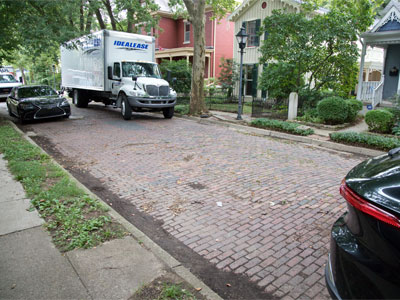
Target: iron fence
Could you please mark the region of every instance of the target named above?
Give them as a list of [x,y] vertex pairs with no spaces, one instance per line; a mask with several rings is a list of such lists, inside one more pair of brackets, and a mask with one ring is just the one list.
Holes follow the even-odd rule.
[[288,113],[288,99],[282,100],[271,99],[257,98],[253,98],[252,103],[251,116],[256,118],[265,117],[276,119],[287,119]]

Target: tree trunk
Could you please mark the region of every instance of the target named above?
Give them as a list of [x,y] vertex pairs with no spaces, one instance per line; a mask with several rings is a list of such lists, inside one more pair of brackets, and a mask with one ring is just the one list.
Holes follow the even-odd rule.
[[198,115],[208,111],[205,105],[204,98],[204,85],[205,63],[205,0],[201,0],[196,3],[195,9],[195,13],[191,14],[191,18],[193,30],[194,48],[192,71],[191,93],[190,100],[190,106],[189,110],[190,114],[194,115]]
[[80,29],[80,33],[83,34],[84,32],[84,9],[83,5],[84,5],[83,1],[81,1],[80,10],[80,16],[79,21]]
[[116,22],[114,17],[111,5],[109,0],[103,0],[103,2],[107,10],[108,14],[110,18],[111,25],[113,30],[117,30]]
[[93,1],[94,0],[89,0],[90,6],[91,7],[93,7],[94,11],[100,27],[102,29],[106,29],[106,27],[102,16],[100,10],[95,4]]
[[23,84],[28,84],[26,80],[26,77],[24,72],[24,68],[20,65],[21,66],[18,66],[21,72],[23,80]]
[[128,33],[132,33],[133,31],[133,10],[132,8],[128,8],[127,11],[127,31]]

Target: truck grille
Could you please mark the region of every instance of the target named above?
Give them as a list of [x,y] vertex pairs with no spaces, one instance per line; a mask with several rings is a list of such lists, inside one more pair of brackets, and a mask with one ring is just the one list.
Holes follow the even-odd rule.
[[160,86],[160,87],[153,85],[147,85],[146,87],[147,93],[151,96],[168,96],[169,92],[169,86]]
[[0,88],[0,93],[10,93],[12,88]]

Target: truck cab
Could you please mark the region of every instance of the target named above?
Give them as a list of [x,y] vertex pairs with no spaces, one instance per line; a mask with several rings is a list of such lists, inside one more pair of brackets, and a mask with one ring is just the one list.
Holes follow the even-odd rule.
[[0,99],[6,99],[9,95],[13,87],[14,87],[22,85],[21,83],[17,81],[13,74],[8,72],[0,72]]
[[121,112],[124,119],[130,119],[131,111],[162,110],[165,118],[172,118],[176,101],[176,92],[170,87],[168,82],[161,78],[161,74],[158,66],[155,62],[139,61],[122,61],[120,62],[114,62],[112,67],[108,67],[108,79],[111,80],[111,91],[117,107],[121,107]]

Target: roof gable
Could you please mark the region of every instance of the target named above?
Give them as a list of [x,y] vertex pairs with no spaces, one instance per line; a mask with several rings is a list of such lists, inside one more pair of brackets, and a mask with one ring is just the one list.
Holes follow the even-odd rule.
[[370,33],[388,31],[400,30],[400,3],[396,0],[392,0],[385,8],[382,12],[383,16],[374,26],[371,30]]
[[[260,1],[261,0],[244,0],[242,4],[238,7],[235,10],[229,17],[230,22],[231,21],[235,21],[247,11],[256,3]],[[296,8],[300,6],[301,4],[301,0],[275,0],[292,6]]]

